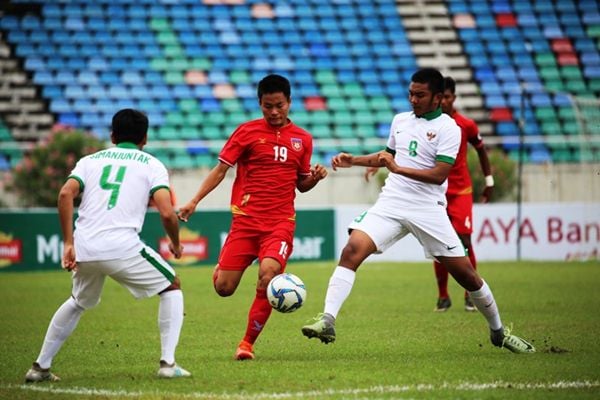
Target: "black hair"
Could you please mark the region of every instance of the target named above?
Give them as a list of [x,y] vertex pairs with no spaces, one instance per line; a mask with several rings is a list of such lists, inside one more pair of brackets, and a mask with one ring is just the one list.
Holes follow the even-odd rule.
[[424,83],[428,84],[429,89],[433,95],[444,92],[444,78],[442,74],[437,69],[433,68],[422,68],[414,73],[411,78],[411,81],[417,83]]
[[291,95],[290,83],[288,79],[280,75],[274,74],[270,74],[265,77],[259,82],[257,91],[258,99],[260,100],[264,94],[283,93],[285,97],[289,100]]
[[455,94],[456,85],[455,81],[452,77],[446,76],[444,79],[444,90],[448,90],[453,94]]
[[112,135],[115,143],[130,142],[137,145],[143,142],[147,135],[149,123],[146,115],[140,111],[132,109],[123,109],[114,114],[112,121]]

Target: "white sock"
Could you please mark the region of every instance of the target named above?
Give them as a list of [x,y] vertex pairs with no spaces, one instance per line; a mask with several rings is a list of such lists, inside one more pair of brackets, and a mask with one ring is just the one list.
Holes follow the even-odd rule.
[[75,329],[79,321],[84,309],[77,305],[73,298],[69,297],[58,309],[55,313],[49,324],[40,353],[36,361],[42,369],[50,368],[54,357],[58,352],[63,344]]
[[475,291],[469,293],[470,299],[477,308],[486,318],[491,329],[496,330],[502,328],[502,324],[497,306],[491,290],[484,280],[482,287]]
[[162,293],[160,296],[158,319],[161,341],[161,360],[172,365],[175,361],[175,350],[177,346],[183,322],[184,310],[183,295],[181,290],[173,290]]
[[342,266],[337,266],[332,275],[329,281],[329,284],[325,300],[325,305],[324,312],[331,315],[336,318],[343,304],[349,295],[354,284],[356,272]]

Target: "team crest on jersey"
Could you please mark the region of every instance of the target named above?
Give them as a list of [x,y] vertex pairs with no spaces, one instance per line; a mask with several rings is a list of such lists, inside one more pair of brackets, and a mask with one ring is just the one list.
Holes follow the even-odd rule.
[[302,139],[298,138],[291,138],[291,144],[292,148],[296,151],[300,151],[302,148]]
[[432,132],[427,132],[426,136],[427,136],[428,141],[432,141],[437,135],[436,133]]
[[259,138],[259,143],[261,144],[265,144],[266,142],[266,138]]

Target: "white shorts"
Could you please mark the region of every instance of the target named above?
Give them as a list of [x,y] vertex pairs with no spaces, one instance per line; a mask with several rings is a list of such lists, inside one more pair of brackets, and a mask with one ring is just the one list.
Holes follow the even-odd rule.
[[100,261],[79,262],[77,270],[73,274],[73,282],[72,295],[78,305],[85,309],[91,308],[99,303],[105,277],[109,276],[126,288],[136,299],[150,297],[159,293],[171,285],[175,278],[175,273],[171,266],[157,253],[150,247],[144,246],[136,256],[126,259],[120,259]]
[[461,257],[466,255],[465,250],[448,217],[445,207],[439,206],[424,208],[399,209],[395,208],[391,210],[382,203],[378,202],[372,207],[354,219],[347,229],[355,229],[365,232],[373,241],[377,248],[377,253],[381,253],[411,232],[423,247],[426,258],[433,258],[437,256],[454,257]]

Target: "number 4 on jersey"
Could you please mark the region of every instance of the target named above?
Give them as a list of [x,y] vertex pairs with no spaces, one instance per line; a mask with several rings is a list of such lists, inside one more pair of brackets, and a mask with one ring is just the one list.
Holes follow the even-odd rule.
[[108,210],[109,210],[115,207],[117,203],[120,191],[120,188],[123,181],[126,170],[126,166],[120,166],[116,172],[116,176],[112,182],[109,180],[111,175],[112,165],[106,165],[103,169],[102,175],[100,181],[100,187],[105,190],[111,191],[111,193],[108,205]]

